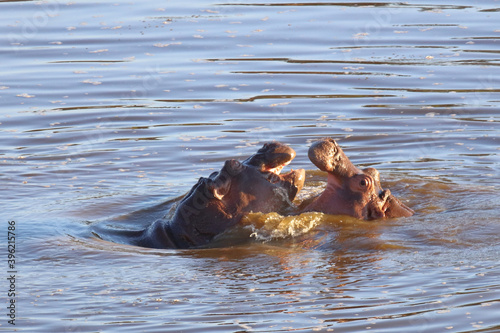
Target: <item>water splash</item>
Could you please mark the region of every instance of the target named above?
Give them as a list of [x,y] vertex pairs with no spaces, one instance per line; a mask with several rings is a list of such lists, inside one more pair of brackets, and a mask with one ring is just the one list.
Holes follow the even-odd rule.
[[250,237],[253,237],[257,240],[266,242],[277,239],[282,239],[290,237],[296,237],[306,233],[320,224],[324,218],[324,214],[316,212],[309,212],[298,215],[290,216],[283,216],[274,212],[265,214],[261,213],[251,213],[244,216],[242,222],[252,230]]

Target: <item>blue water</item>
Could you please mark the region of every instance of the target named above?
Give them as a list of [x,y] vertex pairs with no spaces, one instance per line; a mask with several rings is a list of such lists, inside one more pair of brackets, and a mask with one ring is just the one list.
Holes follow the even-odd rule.
[[[498,5],[492,1],[360,2],[261,2],[148,1],[138,2],[0,2],[0,60],[0,168],[2,203],[2,227],[6,235],[9,221],[16,221],[16,326],[7,323],[7,255],[3,254],[1,331],[40,332],[358,332],[496,332],[500,330],[499,245],[500,223],[498,206],[500,94]],[[199,178],[220,169],[226,159],[245,159],[267,141],[278,140],[293,147],[298,155],[288,168],[306,168],[307,181],[301,198],[321,190],[326,181],[307,158],[309,143],[324,136],[335,138],[355,165],[376,167],[381,173],[382,183],[418,213],[410,218],[371,223],[336,217],[301,216],[294,220],[283,217],[253,215],[241,226],[221,236],[214,248],[194,250],[151,250],[100,239],[91,233],[99,226],[138,230],[166,212]]]

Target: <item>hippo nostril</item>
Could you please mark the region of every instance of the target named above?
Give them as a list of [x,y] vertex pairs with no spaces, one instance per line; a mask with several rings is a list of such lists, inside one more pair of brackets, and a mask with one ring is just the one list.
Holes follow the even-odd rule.
[[391,194],[390,190],[386,189],[388,190],[384,190],[380,192],[379,197],[382,200],[386,201],[389,197]]

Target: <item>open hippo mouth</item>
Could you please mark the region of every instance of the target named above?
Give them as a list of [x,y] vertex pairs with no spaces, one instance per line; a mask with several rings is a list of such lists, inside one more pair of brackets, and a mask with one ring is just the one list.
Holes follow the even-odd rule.
[[303,187],[305,179],[305,170],[303,169],[292,170],[286,173],[282,173],[282,170],[296,157],[296,152],[290,147],[278,142],[273,142],[271,143],[267,143],[254,154],[243,162],[244,164],[258,168],[267,180],[273,184],[282,185],[287,191],[289,200],[293,200],[297,194]]
[[384,217],[390,218],[395,217],[408,217],[413,215],[414,211],[404,204],[401,201],[391,194],[390,190],[386,190],[382,192],[388,192],[385,193],[386,199],[384,204],[382,210],[384,214]]
[[268,169],[261,170],[262,172],[267,173],[267,180],[273,184],[280,184],[284,186],[288,193],[288,198],[292,201],[300,191],[304,185],[305,177],[305,169],[292,170],[285,173],[281,173],[282,169],[290,163],[288,162],[277,167]]
[[379,172],[373,168],[360,169],[354,166],[337,143],[332,138],[325,138],[312,144],[308,153],[309,158],[320,170],[328,172],[328,183],[327,188],[318,201],[313,203],[308,209],[320,210],[326,213],[335,214],[344,214],[364,219],[371,219],[412,216],[414,212],[388,191],[381,188]]
[[286,162],[275,167],[270,167],[264,166],[263,170],[262,171],[270,172],[276,175],[280,175],[281,172],[283,168],[290,164],[291,160],[290,158],[290,160]]

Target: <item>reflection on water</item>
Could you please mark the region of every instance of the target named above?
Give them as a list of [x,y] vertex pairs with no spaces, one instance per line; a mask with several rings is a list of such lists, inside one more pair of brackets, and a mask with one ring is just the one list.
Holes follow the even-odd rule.
[[[282,2],[167,2],[115,3],[6,1],[0,4],[0,12],[5,14],[0,46],[4,67],[0,81],[0,155],[4,220],[16,220],[19,259],[18,330],[46,332],[180,332],[373,331],[382,332],[499,332],[499,212],[497,195],[499,172],[499,108],[498,9],[491,1],[462,2]],[[372,223],[314,213],[292,217],[256,213],[248,215],[240,226],[221,235],[209,248],[182,251],[145,249],[127,245],[126,238],[106,233],[112,230],[138,230],[167,213],[200,176],[207,176],[229,158],[244,159],[267,141],[279,140],[292,146],[298,153],[290,167],[307,169],[307,185],[300,200],[321,190],[325,184],[324,174],[314,170],[306,155],[310,142],[325,136],[336,138],[355,165],[378,168],[383,184],[417,212],[413,217]],[[0,331],[11,331],[4,320]]]

